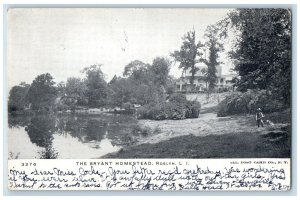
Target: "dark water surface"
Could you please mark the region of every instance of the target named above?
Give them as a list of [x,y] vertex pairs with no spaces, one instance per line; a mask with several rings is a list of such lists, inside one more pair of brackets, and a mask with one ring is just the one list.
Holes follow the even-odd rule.
[[121,147],[130,143],[130,135],[132,131],[137,125],[137,120],[130,115],[99,114],[95,115],[87,114],[61,114],[57,115],[51,114],[36,115],[29,116],[23,115],[9,115],[8,143],[8,151],[10,159],[57,158],[57,159],[74,158],[98,158],[108,153],[118,151]]

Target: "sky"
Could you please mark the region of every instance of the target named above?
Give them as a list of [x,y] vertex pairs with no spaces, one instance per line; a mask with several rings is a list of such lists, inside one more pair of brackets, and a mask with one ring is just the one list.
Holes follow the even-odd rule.
[[[130,61],[139,60],[151,64],[155,57],[169,57],[170,53],[181,48],[183,34],[194,29],[196,33],[196,41],[203,40],[204,31],[208,25],[214,24],[225,17],[229,9],[196,9],[192,8],[166,9],[153,9],[149,8],[141,9],[115,8],[111,9],[103,8],[16,8],[8,10],[7,45],[7,56],[8,88],[23,82],[31,83],[37,75],[48,72],[53,76],[55,82],[66,81],[68,77],[83,77],[82,69],[94,64],[102,64],[101,70],[105,73],[107,82],[115,75],[121,76],[124,68]],[[176,66],[172,66],[170,74],[178,78],[182,73]],[[231,64],[225,64],[222,71],[228,73]],[[226,57],[224,53],[221,57],[227,63]]]

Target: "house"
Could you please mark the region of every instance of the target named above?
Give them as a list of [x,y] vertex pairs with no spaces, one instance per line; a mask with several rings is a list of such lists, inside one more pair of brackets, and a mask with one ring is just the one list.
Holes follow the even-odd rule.
[[[176,81],[176,91],[179,92],[203,92],[207,91],[207,84],[205,81],[205,72],[202,70],[208,68],[204,65],[200,65],[202,66],[196,66],[200,69],[196,72],[194,79],[194,83],[192,86],[190,83],[191,73],[187,72],[182,74],[184,75]],[[216,70],[217,68],[216,76],[217,74],[216,91],[230,91],[234,90],[233,83],[233,79],[236,75],[232,73],[230,74],[222,74],[222,67],[217,65]]]

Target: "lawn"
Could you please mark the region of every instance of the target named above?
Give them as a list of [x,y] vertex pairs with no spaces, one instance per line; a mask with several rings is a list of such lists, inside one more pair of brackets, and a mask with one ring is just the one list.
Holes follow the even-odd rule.
[[229,117],[224,117],[220,118],[215,116],[215,113],[206,113],[196,119],[189,119],[176,121],[172,120],[157,121],[149,120],[141,120],[139,123],[143,126],[147,126],[151,128],[160,127],[161,133],[154,135],[150,135],[141,139],[136,145],[125,147],[116,153],[106,155],[105,158],[290,158],[290,153],[291,135],[290,116],[289,109],[288,111],[277,113],[267,114],[266,118],[271,120],[275,125],[257,128],[255,124],[254,116],[250,115],[237,115]]

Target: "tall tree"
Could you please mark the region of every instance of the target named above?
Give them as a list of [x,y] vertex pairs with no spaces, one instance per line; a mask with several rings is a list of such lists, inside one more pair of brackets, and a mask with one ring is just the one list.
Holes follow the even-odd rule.
[[248,89],[265,89],[275,94],[286,103],[290,104],[291,78],[291,13],[289,9],[274,8],[270,9],[237,9],[229,14],[227,24],[232,25],[228,28],[234,27],[240,34],[236,47],[231,53],[231,57],[237,61],[235,68],[241,78],[240,79],[238,85],[238,89],[244,91]]
[[23,110],[28,104],[28,102],[26,98],[27,93],[30,87],[30,85],[25,83],[26,82],[23,82],[18,85],[13,87],[12,87],[9,93],[9,95],[8,106],[10,111]]
[[108,84],[113,84],[119,79],[121,79],[115,75],[114,76],[111,80],[110,80]]
[[108,102],[114,106],[120,106],[124,103],[130,103],[139,104],[143,105],[152,102],[160,102],[165,100],[164,98],[167,93],[171,93],[173,89],[169,86],[173,84],[172,79],[169,75],[170,65],[170,61],[167,59],[162,57],[158,57],[153,60],[152,65],[141,62],[136,60],[132,62],[125,66],[126,78],[119,78],[115,77],[110,81],[109,88],[110,89]]
[[159,57],[158,57],[154,59],[152,65],[149,65],[148,67],[148,71],[150,78],[154,83],[154,84],[159,85],[165,87],[167,83],[169,76],[169,74],[171,63],[167,58]]
[[219,40],[219,28],[215,25],[211,25],[206,28],[205,35],[204,35],[207,41],[205,43],[205,47],[208,51],[208,58],[201,58],[200,61],[205,63],[207,66],[207,70],[202,72],[205,73],[205,80],[208,84],[208,90],[206,91],[210,92],[213,91],[216,85],[217,79],[217,66],[221,64],[221,62],[219,62],[219,53],[223,50],[223,46],[221,42]]
[[31,103],[31,106],[33,110],[38,110],[44,109],[48,110],[52,108],[55,102],[55,100],[57,96],[57,91],[55,87],[55,82],[53,81],[53,77],[48,73],[44,74],[38,75],[32,83],[29,89],[26,97],[29,103]]
[[128,78],[133,79],[141,84],[145,84],[149,81],[147,76],[146,76],[148,68],[150,65],[138,60],[135,60],[126,65],[124,69],[123,76]]
[[128,77],[133,75],[133,76],[137,78],[138,76],[138,72],[143,72],[146,70],[147,66],[148,65],[143,62],[139,60],[135,60],[126,65],[124,69],[123,76]]
[[203,46],[200,42],[196,43],[195,35],[195,31],[193,30],[194,31],[190,31],[182,38],[183,42],[182,46],[181,46],[179,51],[175,51],[170,55],[174,58],[175,62],[179,62],[179,68],[183,70],[183,73],[187,71],[188,69],[191,74],[190,80],[190,84],[193,85],[194,84],[195,76],[196,72],[200,69],[196,67],[196,65],[199,61],[199,59],[197,59],[197,56],[201,56],[203,54],[199,51],[202,46]]
[[111,106],[117,106],[121,107],[123,103],[128,102],[135,103],[133,99],[135,95],[134,96],[134,91],[136,91],[136,86],[137,84],[130,79],[128,78],[118,78],[120,79],[116,79],[111,83],[109,85],[108,104]]
[[89,107],[98,107],[105,106],[107,101],[107,95],[108,91],[107,84],[104,78],[104,74],[101,69],[101,65],[92,65],[92,66],[84,68],[82,72],[86,74],[86,78],[85,80],[87,87],[87,91],[88,103]]
[[65,103],[73,108],[76,106],[74,105],[85,105],[87,102],[86,93],[87,95],[87,87],[85,83],[79,78],[73,77],[71,77],[67,79],[65,90],[65,94],[64,99],[65,97]]

